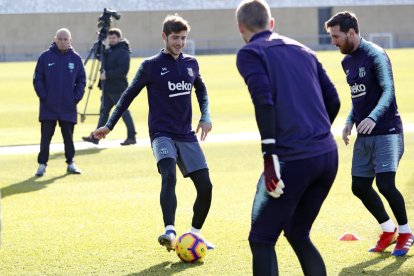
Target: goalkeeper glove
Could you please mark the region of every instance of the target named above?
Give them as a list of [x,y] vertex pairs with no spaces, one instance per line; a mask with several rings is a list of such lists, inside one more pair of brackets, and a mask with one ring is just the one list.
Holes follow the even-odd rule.
[[264,157],[264,173],[265,185],[267,189],[269,195],[275,198],[276,198],[280,197],[283,193],[283,189],[285,186],[281,178],[280,171],[280,166],[278,158],[276,154],[265,154]]

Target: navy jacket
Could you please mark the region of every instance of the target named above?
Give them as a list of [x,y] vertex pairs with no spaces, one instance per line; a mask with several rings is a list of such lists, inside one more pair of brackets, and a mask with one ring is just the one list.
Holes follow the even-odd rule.
[[41,54],[36,65],[33,82],[34,88],[40,100],[40,104],[39,121],[48,120],[58,120],[77,123],[77,103],[82,99],[86,82],[85,70],[80,56],[71,47],[63,54],[54,42],[49,49]]
[[275,107],[275,113],[276,153],[282,161],[288,161],[304,159],[318,156],[337,149],[336,143],[331,133],[331,124],[327,109],[339,110],[340,101],[336,90],[316,56],[310,49],[296,41],[269,31],[264,31],[253,36],[247,45],[241,48],[237,55],[237,66],[248,87],[254,105],[271,105]]
[[130,62],[130,50],[129,46],[128,41],[124,40],[113,46],[109,47],[104,53],[105,59],[105,71],[106,77],[105,84],[104,88],[106,93],[115,94],[121,94],[128,86],[127,75],[129,70]]

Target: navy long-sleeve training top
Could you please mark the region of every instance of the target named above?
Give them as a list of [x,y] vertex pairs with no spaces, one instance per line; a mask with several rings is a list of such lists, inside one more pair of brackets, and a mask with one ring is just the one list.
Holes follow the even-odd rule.
[[402,132],[402,122],[399,114],[395,96],[394,84],[391,63],[387,55],[384,50],[375,44],[367,41],[361,38],[360,46],[349,55],[345,56],[342,62],[342,66],[345,73],[347,82],[350,88],[350,92],[352,101],[352,108],[347,119],[347,123],[354,123],[358,126],[361,121],[368,117],[375,121],[376,125],[371,133],[365,135],[380,135],[398,133]]
[[331,133],[331,125],[327,110],[331,108],[337,112],[340,104],[336,89],[313,52],[308,48],[296,41],[269,31],[264,31],[254,35],[248,43],[237,53],[237,66],[248,87],[254,105],[273,105],[275,109],[275,125],[276,153],[282,161],[298,160],[318,156],[336,149],[336,143]]
[[148,121],[150,138],[151,140],[162,136],[169,137],[177,141],[192,142],[198,141],[191,126],[192,120],[191,90],[194,87],[201,113],[201,117],[200,121],[211,123],[210,117],[209,104],[207,90],[199,72],[199,67],[196,59],[192,56],[181,53],[176,60],[173,56],[162,51],[160,53],[143,61],[136,74],[131,84],[123,93],[106,125],[111,131],[122,114],[145,86],[147,88],[149,109]]

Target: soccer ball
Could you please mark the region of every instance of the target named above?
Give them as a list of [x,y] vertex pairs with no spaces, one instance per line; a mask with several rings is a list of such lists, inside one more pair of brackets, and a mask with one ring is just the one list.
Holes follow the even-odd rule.
[[201,261],[207,253],[207,248],[205,243],[203,239],[194,233],[189,232],[180,236],[177,241],[175,249],[176,253],[181,260],[185,262],[192,263],[197,261]]

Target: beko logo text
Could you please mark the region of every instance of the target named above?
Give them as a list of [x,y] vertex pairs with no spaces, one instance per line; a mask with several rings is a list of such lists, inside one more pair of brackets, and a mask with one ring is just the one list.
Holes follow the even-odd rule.
[[192,84],[190,83],[186,83],[183,81],[180,83],[173,83],[169,81],[168,82],[168,87],[170,91],[173,91],[177,90],[182,91],[187,91],[192,89]]
[[351,92],[353,94],[362,93],[360,92],[365,92],[366,90],[366,88],[364,84],[357,84],[355,83],[354,85],[350,86]]

